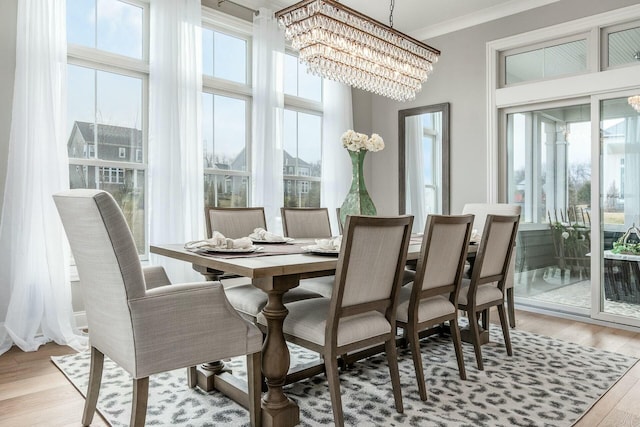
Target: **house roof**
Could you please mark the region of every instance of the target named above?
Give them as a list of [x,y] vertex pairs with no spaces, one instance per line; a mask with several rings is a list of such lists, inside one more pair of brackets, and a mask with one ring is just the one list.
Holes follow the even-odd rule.
[[82,136],[85,143],[95,143],[95,135],[94,128],[97,128],[97,139],[100,144],[123,146],[142,146],[142,131],[138,129],[104,124],[97,124],[86,122],[76,121],[75,126]]

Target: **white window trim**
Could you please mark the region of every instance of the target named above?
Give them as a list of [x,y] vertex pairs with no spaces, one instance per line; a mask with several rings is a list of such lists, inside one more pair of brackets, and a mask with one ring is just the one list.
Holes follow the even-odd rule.
[[634,5],[601,14],[591,16],[489,42],[486,46],[486,56],[487,78],[486,82],[487,104],[487,171],[487,201],[494,204],[500,200],[500,182],[501,166],[499,145],[500,127],[498,109],[534,102],[549,102],[562,99],[574,98],[623,89],[630,89],[640,85],[640,78],[637,67],[628,67],[599,71],[600,55],[590,55],[589,69],[594,71],[586,74],[561,78],[523,85],[518,85],[511,87],[499,88],[499,58],[501,52],[588,31],[594,34],[587,49],[591,52],[600,52],[599,43],[599,34],[601,28],[640,18],[640,5]]

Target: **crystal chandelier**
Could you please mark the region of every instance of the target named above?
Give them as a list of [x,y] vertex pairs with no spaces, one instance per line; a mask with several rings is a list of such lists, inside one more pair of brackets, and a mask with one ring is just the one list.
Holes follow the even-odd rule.
[[628,98],[628,102],[636,111],[640,113],[640,95],[635,95]]
[[[291,40],[293,48],[299,51],[299,60],[307,65],[308,72],[400,101],[412,100],[421,89],[439,56],[439,51],[392,28],[341,4],[334,0],[303,0],[276,13],[276,17],[284,29],[287,40]],[[390,25],[393,23],[393,0],[391,0]]]

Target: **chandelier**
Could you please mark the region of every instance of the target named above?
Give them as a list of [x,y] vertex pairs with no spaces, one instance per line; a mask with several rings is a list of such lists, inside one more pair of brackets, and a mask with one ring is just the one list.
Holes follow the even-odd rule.
[[307,65],[308,72],[399,101],[411,100],[419,92],[438,59],[439,51],[392,28],[394,0],[391,0],[390,27],[333,0],[304,0],[277,12],[275,16],[285,31],[285,37],[292,42],[292,47],[299,51],[299,60]]
[[628,102],[636,111],[640,113],[640,95],[635,95],[628,98]]

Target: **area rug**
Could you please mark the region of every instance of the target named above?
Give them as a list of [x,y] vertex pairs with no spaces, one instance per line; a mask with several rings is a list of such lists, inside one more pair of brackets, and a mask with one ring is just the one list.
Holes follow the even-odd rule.
[[[638,359],[582,346],[512,329],[513,358],[506,355],[500,329],[492,326],[490,343],[483,346],[485,371],[477,371],[472,345],[463,344],[467,381],[460,380],[452,344],[449,338],[439,336],[423,339],[421,346],[429,397],[427,402],[420,401],[409,349],[400,349],[399,358],[404,414],[396,413],[385,356],[379,355],[363,360],[340,374],[342,398],[346,426],[550,426],[557,427],[573,425]],[[216,391],[208,394],[196,389],[188,389],[186,383],[186,369],[151,376],[150,381],[147,426],[248,426],[248,411]],[[106,358],[98,409],[112,426],[127,426],[129,421],[132,388],[130,376]],[[323,426],[333,423],[329,392],[325,377],[321,375],[286,387],[286,393],[299,404],[301,426]],[[51,359],[83,395],[86,391],[90,358],[89,353],[85,352]],[[318,356],[291,344],[292,365],[309,361]],[[245,376],[244,358],[237,358],[229,363],[237,376]]]

